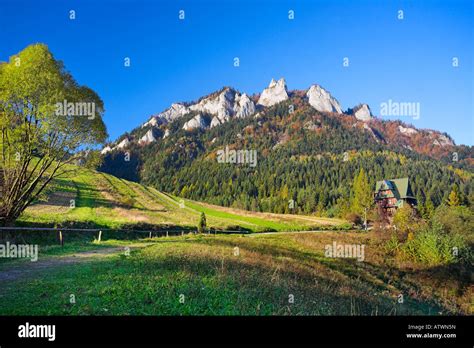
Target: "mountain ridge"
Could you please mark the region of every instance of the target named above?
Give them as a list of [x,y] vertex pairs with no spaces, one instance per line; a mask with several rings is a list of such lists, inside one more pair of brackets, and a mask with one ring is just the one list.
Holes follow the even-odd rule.
[[[155,133],[159,134],[162,138],[171,134],[168,125],[176,120],[196,112],[193,116],[182,128],[188,131],[196,128],[207,129],[219,126],[233,118],[258,117],[267,108],[283,102],[296,95],[303,95],[305,100],[315,111],[333,113],[337,115],[347,115],[355,117],[356,121],[354,127],[360,125],[358,121],[365,123],[360,126],[367,131],[373,134],[374,139],[382,140],[380,136],[380,130],[371,128],[371,121],[392,122],[398,125],[398,136],[409,138],[420,134],[430,138],[433,145],[443,147],[456,145],[453,139],[447,133],[431,129],[418,128],[401,120],[384,120],[380,117],[374,116],[368,104],[362,103],[343,111],[339,101],[319,84],[313,84],[306,90],[287,90],[285,78],[280,78],[277,83],[273,78],[268,87],[264,89],[262,93],[250,95],[240,92],[232,87],[227,86],[201,97],[197,101],[172,103],[170,107],[151,117],[139,127],[146,128],[150,126],[162,130],[158,132],[148,133],[148,136],[142,135],[138,138],[128,137],[127,133],[121,136],[114,142],[107,144],[102,150],[102,155],[114,150],[124,150],[124,138],[128,138],[127,145],[134,141],[142,145],[146,145],[157,140]],[[415,147],[409,142],[405,146],[411,150]],[[203,114],[209,115],[208,121]]]
[[[437,206],[445,202],[453,185],[457,185],[466,202],[474,200],[474,190],[472,178],[474,171],[474,147],[456,145],[447,134],[431,130],[421,130],[399,120],[385,120],[373,115],[368,105],[362,103],[341,113],[331,111],[340,109],[339,103],[330,93],[315,85],[308,98],[308,90],[287,90],[283,79],[270,82],[263,100],[268,106],[260,104],[262,94],[247,96],[256,110],[238,118],[239,100],[244,94],[228,86],[196,101],[182,105],[187,111],[180,107],[174,107],[154,116],[155,124],[140,125],[120,138],[105,152],[100,170],[127,179],[139,182],[181,197],[223,206],[262,212],[283,213],[293,212],[288,206],[289,199],[297,202],[295,213],[315,214],[331,217],[345,216],[354,177],[362,168],[368,174],[369,184],[374,187],[376,181],[388,178],[409,177],[413,191],[422,206]],[[218,153],[224,150],[242,154],[252,151],[255,161],[252,167],[240,160],[219,161]],[[146,142],[140,140],[150,138],[150,130],[155,140]]]

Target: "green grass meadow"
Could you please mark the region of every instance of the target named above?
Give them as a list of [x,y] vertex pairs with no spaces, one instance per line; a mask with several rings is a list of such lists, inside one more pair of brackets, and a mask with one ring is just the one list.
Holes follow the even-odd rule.
[[[372,255],[368,263],[354,260],[324,258],[324,244],[342,236],[334,232],[320,232],[253,236],[187,235],[183,237],[155,238],[135,242],[110,240],[102,243],[103,247],[119,247],[118,252],[99,256],[74,264],[63,262],[66,254],[46,252],[42,259],[57,264],[46,272],[31,272],[30,277],[0,284],[0,313],[7,315],[27,314],[32,315],[391,315],[400,314],[428,315],[447,314],[460,309],[441,301],[434,301],[431,294],[421,292],[417,285],[411,283],[410,277],[395,273],[391,274],[387,265],[378,264],[378,255]],[[359,233],[350,233],[345,237],[351,240],[366,241],[367,237]],[[397,300],[400,293],[407,294],[406,301],[400,305]],[[129,255],[119,248],[131,246]],[[1,271],[13,265],[0,264]],[[415,297],[407,295],[414,292],[418,293]],[[71,304],[71,294],[76,301]]]
[[[43,197],[25,211],[16,224],[25,227],[56,227],[63,230],[64,246],[59,245],[56,231],[24,231],[1,235],[5,241],[12,237],[15,242],[39,244],[39,257],[37,263],[26,259],[0,259],[0,315],[401,315],[473,314],[473,288],[450,267],[425,267],[403,264],[388,256],[384,244],[368,232],[348,230],[352,226],[343,220],[298,215],[249,212],[181,199],[142,185],[91,170],[78,169],[73,176],[56,180]],[[330,258],[325,255],[325,246],[337,243],[365,245],[366,255],[363,263],[354,259]],[[194,233],[201,214],[205,212],[208,230],[217,231],[239,230],[239,234]],[[74,231],[69,228],[94,229],[86,231]],[[258,233],[270,231],[282,233]]]

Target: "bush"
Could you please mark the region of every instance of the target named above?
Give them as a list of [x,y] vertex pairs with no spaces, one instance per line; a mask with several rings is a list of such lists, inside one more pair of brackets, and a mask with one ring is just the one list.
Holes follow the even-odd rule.
[[421,229],[423,224],[422,220],[418,218],[416,210],[409,205],[405,204],[395,212],[393,219],[393,225],[396,229],[399,239],[402,240],[410,239],[409,237],[416,231]]
[[396,233],[392,233],[390,239],[389,238],[385,244],[385,249],[387,253],[388,254],[393,256],[398,254],[400,251],[402,245],[403,245],[399,240]]
[[353,226],[351,223],[347,223],[348,222],[344,223],[340,224],[342,225],[334,226],[334,230],[350,230],[354,227]]
[[468,246],[464,239],[461,235],[446,233],[440,223],[433,222],[431,226],[426,226],[414,234],[412,239],[403,244],[401,251],[407,258],[413,261],[429,265],[436,265],[454,263],[462,260],[471,258]]
[[348,213],[345,217],[345,219],[352,223],[352,224],[357,225],[361,225],[363,222],[361,216],[356,213],[350,212],[352,213]]
[[443,205],[436,209],[432,220],[441,225],[442,225],[443,229],[449,233],[462,235],[466,237],[467,241],[474,242],[474,215],[470,209],[463,206],[459,206],[451,207]]

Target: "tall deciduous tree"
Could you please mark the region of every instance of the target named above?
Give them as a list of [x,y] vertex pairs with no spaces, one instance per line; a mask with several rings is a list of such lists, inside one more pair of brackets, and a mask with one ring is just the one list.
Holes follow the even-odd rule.
[[[29,46],[6,62],[0,63],[0,225],[9,225],[34,201],[51,181],[66,172],[68,163],[74,163],[80,159],[85,163],[93,156],[84,156],[107,139],[106,127],[101,119],[104,109],[102,101],[96,93],[87,87],[78,85],[71,75],[66,71],[62,62],[55,59],[45,44],[35,44]],[[77,106],[82,108],[86,105],[94,113],[85,114],[77,112]],[[59,112],[58,104],[73,106]]]

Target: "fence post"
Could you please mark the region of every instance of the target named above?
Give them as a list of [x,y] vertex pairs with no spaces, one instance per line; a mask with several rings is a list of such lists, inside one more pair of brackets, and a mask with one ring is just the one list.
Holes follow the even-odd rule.
[[152,236],[152,232],[149,232],[149,237],[151,240]]
[[100,243],[101,242],[101,238],[102,232],[100,229],[98,237],[98,242]]
[[168,231],[166,231],[166,237],[170,236],[168,235]]
[[182,231],[181,235],[184,236],[184,231]]
[[59,231],[59,242],[62,247],[64,246],[64,242],[63,238],[62,231]]

